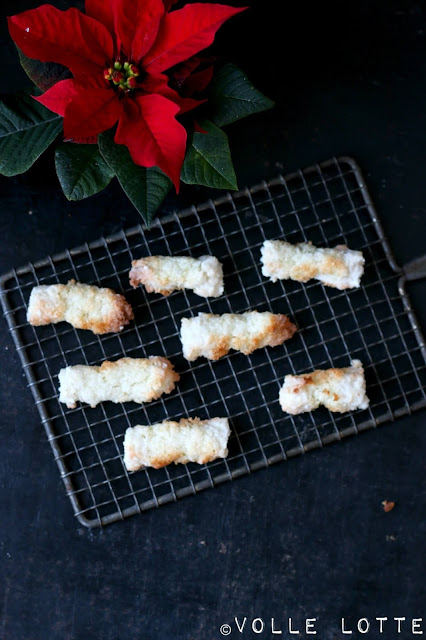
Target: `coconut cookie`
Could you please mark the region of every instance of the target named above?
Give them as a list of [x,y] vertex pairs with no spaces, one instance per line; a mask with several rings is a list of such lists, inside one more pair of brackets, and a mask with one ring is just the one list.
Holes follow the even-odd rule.
[[105,361],[99,366],[77,365],[61,369],[59,373],[59,401],[66,404],[68,408],[75,408],[77,401],[89,404],[93,409],[99,402],[110,401],[115,403],[128,402],[144,403],[157,399],[163,394],[169,394],[175,387],[175,383],[181,378],[174,370],[173,365],[166,358],[158,356],[152,356],[148,358],[123,358],[114,362]]
[[123,296],[110,289],[79,283],[71,280],[66,284],[42,285],[34,287],[31,292],[27,314],[27,320],[33,327],[66,321],[77,329],[87,329],[96,334],[102,334],[121,331],[134,317],[132,308]]
[[365,261],[362,252],[349,249],[345,245],[340,245],[333,248],[318,248],[309,243],[292,244],[279,240],[266,240],[261,249],[262,274],[274,282],[280,279],[289,279],[302,282],[312,279],[316,279],[328,286],[342,290],[350,288],[359,288],[360,280],[364,270]]
[[203,297],[217,297],[223,294],[224,289],[222,265],[215,256],[203,256],[196,258],[181,256],[150,256],[132,261],[132,268],[129,274],[130,284],[135,288],[141,283],[149,293],[153,292],[168,295],[174,290],[191,289],[196,294]]
[[227,354],[232,349],[237,350],[247,355],[251,353],[256,349],[268,346],[277,346],[293,336],[297,329],[295,325],[285,315],[266,312],[249,311],[241,314],[228,314],[218,315],[201,313],[195,318],[183,318],[181,326],[181,338],[184,357],[190,361],[202,356],[212,360],[216,360]]
[[349,368],[333,368],[326,370],[316,370],[310,373],[298,375],[287,375],[279,394],[279,401],[283,411],[292,414],[298,414],[315,410],[322,404],[331,411],[341,413],[358,409],[366,409],[370,403],[366,393],[366,387],[363,366],[359,360],[354,360]]
[[203,421],[197,418],[185,418],[178,422],[168,421],[148,426],[138,425],[126,430],[124,441],[124,464],[129,471],[136,471],[143,467],[149,467],[160,468],[174,462],[175,464],[192,462],[203,464],[219,458],[225,458],[228,454],[227,444],[230,433],[228,418],[215,418]]

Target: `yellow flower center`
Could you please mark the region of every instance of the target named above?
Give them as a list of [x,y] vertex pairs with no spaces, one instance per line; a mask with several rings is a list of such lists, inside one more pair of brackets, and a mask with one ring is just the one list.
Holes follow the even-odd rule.
[[104,78],[112,87],[116,87],[118,90],[128,92],[137,88],[141,72],[138,66],[131,62],[125,61],[123,64],[120,59],[117,59],[112,67],[107,68],[104,72]]

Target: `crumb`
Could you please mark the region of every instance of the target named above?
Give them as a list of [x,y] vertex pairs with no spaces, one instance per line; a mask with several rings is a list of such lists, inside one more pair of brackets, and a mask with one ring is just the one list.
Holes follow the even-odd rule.
[[395,506],[395,502],[391,501],[384,500],[381,504],[382,504],[384,512],[389,512],[393,510]]

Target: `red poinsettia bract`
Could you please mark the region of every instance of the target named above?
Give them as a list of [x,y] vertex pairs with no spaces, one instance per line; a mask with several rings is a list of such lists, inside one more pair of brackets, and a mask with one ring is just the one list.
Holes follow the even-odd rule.
[[[45,62],[55,62],[67,66],[74,78],[61,81],[36,99],[52,111],[64,117],[64,136],[73,139],[90,138],[117,125],[115,142],[127,146],[134,162],[143,167],[157,166],[170,177],[178,191],[181,170],[186,148],[186,130],[175,117],[196,107],[201,102],[189,97],[182,97],[168,84],[169,79],[165,71],[193,57],[212,43],[217,29],[229,18],[244,9],[217,4],[201,3],[189,4],[178,10],[168,12],[173,0],[85,0],[85,14],[74,8],[61,11],[47,4],[9,18],[9,31],[14,41],[26,56]],[[205,71],[204,78],[199,78],[199,87],[206,81]]]

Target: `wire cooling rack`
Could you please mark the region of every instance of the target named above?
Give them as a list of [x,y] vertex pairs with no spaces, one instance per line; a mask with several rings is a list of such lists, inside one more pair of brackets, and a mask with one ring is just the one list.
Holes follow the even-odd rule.
[[[76,516],[86,527],[104,525],[232,479],[411,412],[426,405],[425,384],[426,378],[425,347],[404,289],[405,273],[395,264],[357,165],[351,158],[339,158],[195,207],[157,222],[149,233],[137,227],[9,272],[1,280],[1,294],[4,311]],[[166,355],[182,376],[175,392],[147,405],[103,403],[93,410],[84,404],[70,411],[58,402],[58,372],[62,367],[79,363],[94,364],[124,356]],[[232,428],[228,458],[203,465],[187,464],[127,473],[122,461],[124,431],[130,426],[153,423],[185,416],[229,417]],[[182,356],[179,335],[181,318],[204,313],[242,312],[252,308],[288,314],[300,331],[282,346],[257,350],[249,357],[233,352],[215,363],[201,358],[190,364]],[[87,331],[77,331],[65,323],[34,328],[25,321],[31,287],[40,283],[66,283],[70,278],[123,291],[134,309],[136,322],[119,333],[98,337]],[[289,281],[270,283],[260,272],[260,247],[265,239],[284,238],[293,243],[309,240],[320,247],[344,244],[363,251],[366,263],[361,289],[341,292],[312,281],[306,284]],[[277,397],[286,373],[299,373],[321,368],[346,366],[356,357],[364,363],[370,408],[345,414],[333,414],[325,409],[297,416],[282,413]],[[128,278],[131,260],[149,254],[216,255],[224,266],[226,296],[216,299],[204,299],[186,291],[165,297],[130,288]]]

